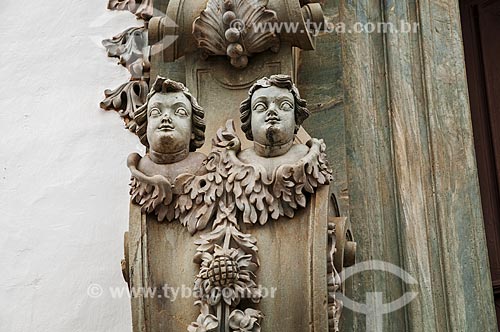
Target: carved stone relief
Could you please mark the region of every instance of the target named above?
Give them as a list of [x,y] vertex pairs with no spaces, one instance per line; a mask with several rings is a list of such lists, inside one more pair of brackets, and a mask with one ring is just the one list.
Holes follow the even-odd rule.
[[[108,4],[108,9],[115,10],[128,10],[136,15],[140,19],[145,21],[144,26],[140,27],[131,27],[110,39],[106,39],[102,43],[106,50],[109,57],[118,58],[118,62],[130,72],[131,77],[129,81],[114,89],[109,89],[105,91],[105,98],[100,104],[101,108],[108,110],[113,110],[117,111],[127,124],[131,121],[136,110],[145,103],[148,89],[149,91],[150,51],[150,47],[148,44],[148,34],[147,23],[153,14],[153,0],[145,0],[141,1],[129,0],[110,0]],[[128,126],[132,132],[136,129],[132,126]]]
[[[187,54],[195,52],[199,49],[202,58],[215,55],[228,57],[233,67],[240,69],[246,68],[251,56],[267,51],[278,52],[281,44],[295,46],[304,50],[311,50],[315,48],[315,37],[309,26],[324,26],[324,17],[320,3],[302,3],[297,0],[271,0],[267,1],[255,0],[202,0],[194,0],[188,3],[184,0],[169,1],[165,17],[152,17],[150,24],[150,44],[165,43],[160,46],[164,62],[172,62]],[[296,28],[276,31],[276,23],[285,23]],[[168,36],[179,36],[174,43]]]
[[[144,157],[134,153],[129,156],[127,163],[131,173],[131,224],[177,225],[176,231],[192,237],[193,267],[184,265],[185,272],[193,268],[194,302],[200,312],[182,320],[183,328],[190,332],[211,331],[259,331],[266,323],[266,316],[274,319],[271,330],[276,330],[279,323],[272,303],[264,302],[260,289],[261,283],[280,282],[279,278],[269,279],[264,275],[280,261],[276,256],[268,260],[269,250],[283,250],[269,242],[269,229],[276,223],[305,223],[304,236],[308,239],[299,251],[309,251],[310,274],[315,268],[323,278],[304,277],[303,282],[314,297],[302,312],[309,313],[326,310],[313,319],[319,331],[338,331],[342,305],[335,294],[343,289],[338,275],[344,263],[338,261],[346,241],[338,232],[345,232],[345,219],[328,217],[327,187],[333,178],[327,161],[324,141],[317,139],[296,139],[299,128],[309,115],[306,105],[289,75],[274,75],[255,81],[256,68],[266,71],[271,63],[273,72],[282,72],[281,64],[276,57],[287,58],[293,45],[306,50],[314,48],[314,37],[306,27],[306,21],[323,22],[320,4],[310,1],[290,1],[194,0],[188,4],[183,0],[173,0],[168,3],[167,15],[179,25],[174,27],[165,23],[166,18],[152,18],[152,1],[110,0],[109,9],[130,10],[146,22],[144,27],[130,28],[103,43],[110,57],[115,57],[131,74],[131,79],[114,90],[107,90],[100,107],[116,110],[148,150]],[[223,87],[249,92],[239,109],[241,129],[247,141],[236,130],[232,119],[212,137],[212,149],[207,156],[196,151],[205,141],[205,112],[193,95],[201,99],[201,81],[228,74],[228,64],[223,57],[229,57],[233,70],[242,73],[247,67],[256,66]],[[193,64],[194,54],[205,64],[217,63],[223,70],[214,69],[202,79],[198,71],[192,69],[196,76],[193,94],[181,83],[158,76],[153,84],[149,85],[150,55],[160,50],[165,61],[173,61],[189,53],[186,63]],[[147,242],[130,244],[126,234],[126,258],[122,264],[124,275],[130,286],[134,286],[135,259],[148,259]],[[250,27],[256,24],[271,24],[280,22],[298,22],[303,33],[255,33]],[[280,53],[274,57],[261,58],[249,64],[249,57],[269,50]],[[142,330],[136,324],[148,325],[147,318],[134,318],[134,330]],[[173,43],[161,45],[167,34],[180,37]],[[128,253],[142,246],[142,253],[132,259]],[[132,241],[143,241],[145,226]],[[317,247],[325,254],[316,262]],[[139,278],[149,278],[146,267]],[[151,331],[163,331],[161,322]],[[258,243],[264,231],[267,241]],[[324,286],[313,289],[316,280]],[[183,250],[191,251],[184,240]],[[267,250],[259,255],[259,245]],[[284,68],[293,68],[290,60]],[[158,237],[164,229],[154,231]],[[142,308],[136,314],[145,315]],[[212,63],[212,57],[221,56]]]
[[198,47],[204,50],[204,56],[215,55],[227,55],[230,59],[233,66],[237,68],[243,68],[247,66],[248,62],[248,57],[256,53],[260,53],[269,49],[275,52],[279,51],[279,38],[270,30],[257,32],[250,27],[259,25],[263,27],[278,23],[276,12],[266,9],[259,0],[209,0],[206,8],[194,22],[193,29],[193,34],[198,44]]
[[[145,103],[134,115],[136,132],[149,150],[144,159],[136,154],[130,155],[128,164],[132,174],[131,193],[133,202],[140,205],[144,213],[155,213],[159,221],[176,221],[184,225],[191,234],[203,232],[194,242],[198,247],[193,261],[200,267],[194,286],[197,304],[200,308],[200,316],[189,326],[188,331],[213,331],[222,325],[233,330],[258,331],[265,314],[250,306],[240,304],[243,299],[259,304],[261,297],[256,278],[259,263],[257,239],[240,228],[244,224],[265,226],[269,222],[282,217],[293,218],[296,210],[307,206],[307,196],[314,193],[319,186],[327,185],[332,180],[322,140],[312,139],[304,145],[294,143],[295,133],[308,115],[306,104],[288,75],[277,75],[257,81],[250,89],[249,96],[241,105],[242,131],[255,143],[253,147],[241,151],[241,139],[236,135],[232,120],[219,130],[213,141],[213,148],[206,160],[193,151],[203,143],[203,111],[182,84],[158,77]],[[334,301],[332,310],[338,315],[339,303]],[[332,285],[336,291],[339,286],[336,278]]]

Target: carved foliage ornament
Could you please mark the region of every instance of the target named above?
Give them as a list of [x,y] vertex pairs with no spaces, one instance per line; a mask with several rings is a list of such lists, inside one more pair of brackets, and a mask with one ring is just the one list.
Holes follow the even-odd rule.
[[[241,159],[241,155],[253,149],[241,150],[241,142],[235,132],[233,121],[229,120],[217,133],[212,151],[206,159],[202,172],[183,173],[176,176],[156,174],[147,176],[141,168],[141,157],[135,153],[130,156],[128,162],[132,175],[131,192],[132,200],[140,205],[144,213],[156,213],[158,220],[178,221],[187,228],[190,233],[203,232],[195,242],[197,247],[193,262],[200,267],[195,279],[194,294],[201,311],[198,318],[188,327],[188,331],[214,331],[223,326],[232,331],[259,331],[263,313],[253,308],[251,303],[259,303],[262,297],[256,278],[259,262],[256,238],[240,230],[243,223],[264,225],[269,221],[284,217],[292,218],[297,210],[306,206],[308,194],[313,194],[318,186],[326,185],[331,181],[332,173],[326,160],[325,145],[322,140],[312,139],[305,145],[292,145],[282,154],[288,161],[268,167]],[[256,127],[266,127],[269,133],[265,136],[272,142],[286,134],[292,144],[297,122],[287,123],[286,118],[293,119],[296,113],[305,116],[307,110],[290,78],[281,74],[258,82],[250,92],[254,113],[267,114],[265,122],[255,122],[251,125],[257,139],[263,139]],[[149,95],[154,96],[155,89],[165,94],[163,100],[165,109],[175,113],[176,96],[166,97],[170,93],[177,93],[167,88],[179,86],[184,93],[189,94],[182,85],[159,77]],[[165,137],[177,137],[175,122],[170,122],[170,116],[166,116],[159,127],[138,123],[138,127],[147,127],[146,135],[148,139],[158,135]],[[142,109],[154,114],[157,110],[147,102]],[[254,103],[252,95],[258,89],[263,91]],[[173,125],[166,132],[161,129],[169,123]],[[263,106],[264,99],[270,102],[266,111]],[[279,111],[275,106],[277,99],[281,102]],[[149,119],[136,114],[135,119]],[[196,100],[190,100],[192,105],[196,104]]]
[[266,8],[259,0],[209,0],[206,8],[194,22],[193,27],[193,34],[198,44],[198,47],[205,51],[205,56],[214,55],[227,55],[230,59],[233,66],[237,68],[243,68],[247,66],[248,62],[248,58],[254,54],[263,52],[269,49],[274,52],[278,52],[280,43],[279,39],[276,34],[272,31],[272,27],[277,21],[277,16],[275,12]]
[[152,17],[153,13],[153,0],[109,0],[108,9],[113,10],[127,10],[137,15],[141,19],[148,20]]
[[[262,165],[245,163],[238,159],[237,155],[241,150],[241,143],[235,132],[233,121],[229,120],[225,129],[219,130],[213,142],[213,150],[207,159],[205,167],[208,173],[201,176],[182,174],[171,183],[164,177],[148,177],[136,170],[140,158],[136,153],[130,156],[128,162],[132,175],[131,192],[133,201],[141,205],[144,212],[150,213],[155,212],[159,221],[168,221],[179,220],[192,234],[205,228],[212,219],[215,228],[226,220],[237,226],[237,212],[241,210],[243,223],[264,225],[270,220],[276,220],[283,216],[293,218],[296,210],[307,206],[306,193],[314,193],[318,186],[328,184],[331,180],[331,173],[326,156],[326,146],[322,140],[312,139],[306,144],[309,148],[308,154],[293,164],[285,164],[275,169],[270,175]],[[172,200],[174,190],[177,196],[175,203]]]
[[[113,110],[117,111],[127,124],[131,121],[136,110],[145,103],[149,84],[149,75],[150,67],[149,58],[150,48],[148,44],[148,30],[146,26],[140,27],[131,27],[110,39],[103,40],[102,44],[105,48],[109,57],[118,58],[120,64],[130,72],[131,76],[129,82],[124,83],[114,89],[107,89],[105,92],[105,99],[100,103],[100,107],[106,110]],[[137,15],[138,18],[148,21],[151,17],[153,13],[153,0],[145,0],[141,1],[129,0],[110,0],[108,4],[108,9],[115,10],[128,10]],[[129,129],[134,132],[133,125]]]

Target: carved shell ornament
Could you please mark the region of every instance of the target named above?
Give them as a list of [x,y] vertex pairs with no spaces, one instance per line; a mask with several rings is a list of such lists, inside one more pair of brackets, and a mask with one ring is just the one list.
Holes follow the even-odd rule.
[[278,53],[280,44],[279,38],[272,30],[272,26],[278,22],[276,12],[268,9],[258,0],[209,0],[206,8],[193,23],[193,34],[199,48],[203,49],[205,58],[211,55],[227,55],[232,65],[237,68],[244,68],[248,65],[249,57],[255,54],[270,50]]

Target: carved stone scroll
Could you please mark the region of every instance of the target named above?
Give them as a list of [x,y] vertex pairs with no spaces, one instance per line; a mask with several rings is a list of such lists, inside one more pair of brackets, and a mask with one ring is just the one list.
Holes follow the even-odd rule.
[[[129,129],[133,132],[136,130],[133,122],[133,115],[137,109],[146,102],[146,95],[149,88],[150,56],[150,47],[148,44],[148,33],[147,24],[141,27],[131,27],[110,39],[106,39],[102,43],[106,50],[109,57],[118,58],[120,64],[128,70],[131,76],[129,82],[124,83],[115,89],[109,89],[105,91],[105,99],[100,103],[100,107],[106,110],[116,110],[125,121]],[[128,10],[135,14],[141,19],[148,21],[153,14],[153,0],[145,0],[141,1],[129,0],[110,0],[108,8],[112,10]]]
[[108,9],[113,10],[127,10],[137,15],[137,17],[141,19],[148,20],[152,17],[153,13],[153,0],[109,0]]

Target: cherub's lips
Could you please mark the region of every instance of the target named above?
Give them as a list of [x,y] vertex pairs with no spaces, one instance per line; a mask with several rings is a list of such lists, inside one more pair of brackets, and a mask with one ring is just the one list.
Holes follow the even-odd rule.
[[168,131],[173,130],[176,128],[173,125],[169,124],[163,124],[159,126],[158,129],[159,130],[164,131]]
[[280,122],[280,118],[276,117],[269,117],[271,118],[267,118],[265,121],[266,123],[275,124]]

